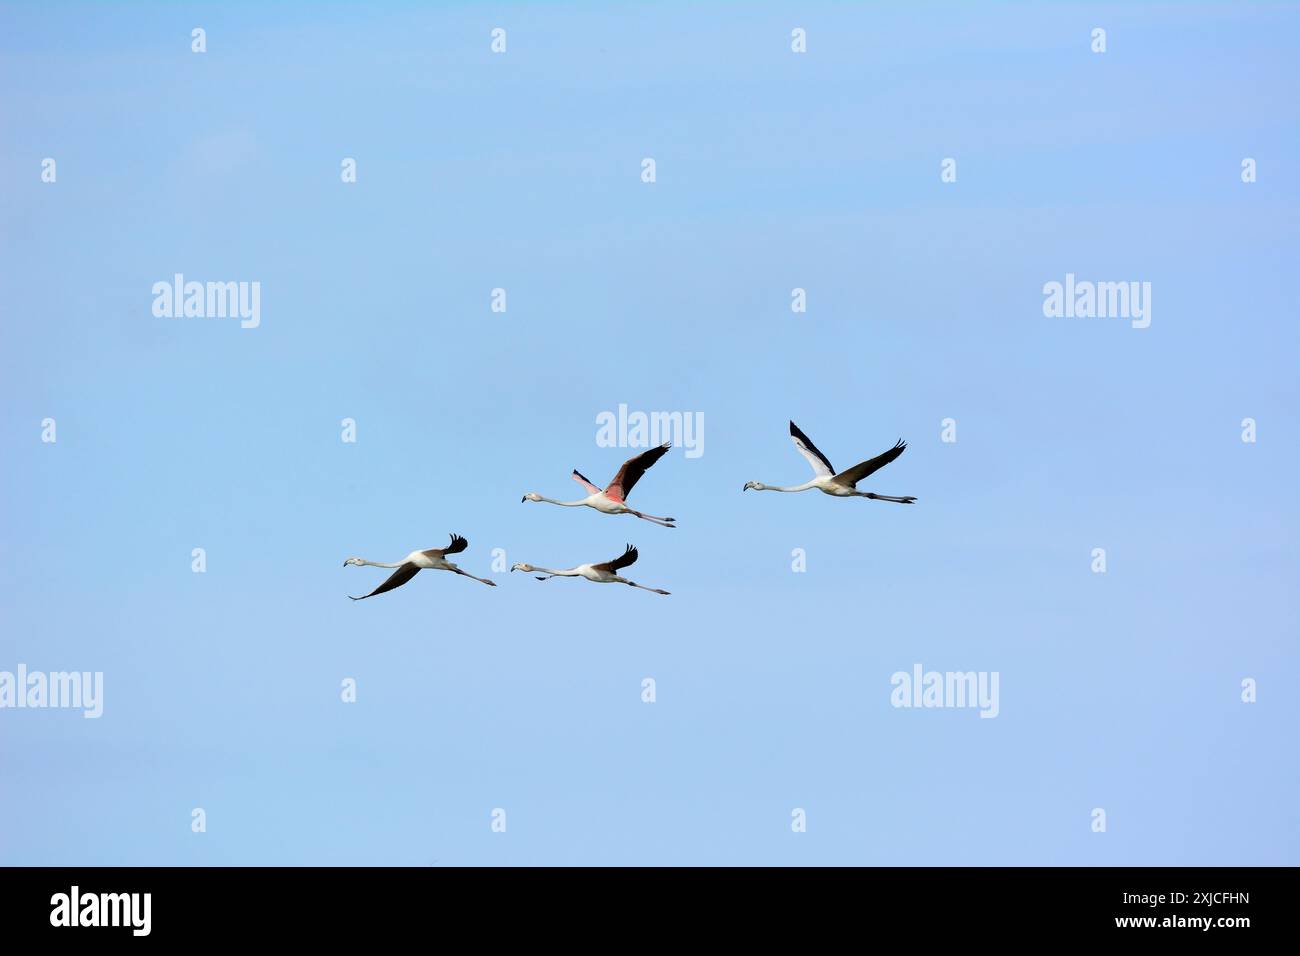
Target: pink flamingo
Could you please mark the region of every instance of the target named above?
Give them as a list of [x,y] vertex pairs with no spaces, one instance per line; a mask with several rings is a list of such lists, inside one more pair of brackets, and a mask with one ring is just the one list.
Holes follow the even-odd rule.
[[626,506],[626,498],[642,475],[667,452],[671,443],[664,443],[626,461],[609,485],[603,490],[596,486],[575,469],[572,473],[573,479],[581,484],[590,494],[587,498],[575,501],[559,501],[544,497],[534,492],[526,493],[520,501],[544,502],[567,507],[587,506],[605,514],[630,514],[664,527],[675,528],[675,518],[661,518],[636,511]]

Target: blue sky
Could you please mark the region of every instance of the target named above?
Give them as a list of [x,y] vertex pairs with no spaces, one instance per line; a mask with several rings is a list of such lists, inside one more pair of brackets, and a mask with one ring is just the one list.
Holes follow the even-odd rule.
[[[691,5],[166,5],[0,6],[0,391],[4,448],[0,669],[103,671],[104,716],[88,721],[72,710],[0,710],[0,862],[19,864],[1297,864],[1297,489],[1298,11],[1283,5]],[[632,451],[596,446],[596,416],[620,405],[702,415],[704,454],[666,456],[631,494],[631,505],[679,519],[679,529],[518,501],[524,491],[575,499],[572,467],[603,484]],[[635,578],[670,596],[500,574],[496,590],[433,571],[374,601],[349,603],[386,572],[340,567],[348,555],[390,560],[466,535],[465,568],[486,576],[494,547],[514,561],[564,567],[641,548]],[[916,506],[740,491],[746,480],[797,485],[809,475],[785,434],[793,418],[841,468],[907,438],[909,451],[864,486],[920,498]],[[914,666],[1000,674],[1000,714],[892,708],[890,675]],[[261,325],[152,316],[152,284],[186,278],[261,282]],[[1152,283],[1152,322],[1044,317],[1042,287],[1065,277]],[[790,52],[792,28],[807,29],[808,53]],[[492,28],[507,29],[507,53],[489,51]],[[343,157],[357,159],[358,182],[339,181]],[[792,288],[807,289],[808,312],[790,312]],[[191,28],[207,30],[207,53],[191,53]],[[939,182],[944,157],[957,159],[957,182]],[[508,290],[507,313],[489,311],[495,287]],[[1258,182],[1241,182],[1242,158],[1257,160]],[[41,442],[42,419],[57,420],[57,443]],[[357,421],[357,442],[340,441],[341,419]]]

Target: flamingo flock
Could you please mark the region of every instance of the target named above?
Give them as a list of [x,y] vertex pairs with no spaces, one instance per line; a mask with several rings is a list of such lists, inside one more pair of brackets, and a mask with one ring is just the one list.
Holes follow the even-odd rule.
[[[795,486],[777,486],[749,480],[741,489],[795,493],[815,489],[840,499],[855,497],[906,504],[915,503],[915,496],[892,496],[857,490],[858,483],[900,457],[908,446],[900,439],[888,451],[839,472],[792,420],[788,432],[797,451],[807,460],[813,471],[812,479]],[[664,443],[629,458],[603,490],[574,469],[571,475],[589,494],[577,501],[559,501],[528,491],[520,501],[543,502],[563,507],[588,507],[607,515],[630,515],[661,527],[676,528],[675,518],[654,516],[629,508],[625,500],[645,473],[668,452],[671,443]],[[391,568],[395,571],[369,594],[348,597],[357,602],[404,586],[421,570],[445,570],[495,588],[496,582],[475,576],[445,558],[466,551],[468,539],[453,533],[448,547],[413,551],[397,562],[383,563],[350,556],[343,566]],[[629,543],[622,554],[606,562],[581,564],[565,569],[554,569],[516,562],[510,570],[533,573],[540,582],[559,577],[580,577],[597,584],[622,584],[661,595],[669,595],[667,590],[643,586],[617,573],[638,561],[639,550]]]

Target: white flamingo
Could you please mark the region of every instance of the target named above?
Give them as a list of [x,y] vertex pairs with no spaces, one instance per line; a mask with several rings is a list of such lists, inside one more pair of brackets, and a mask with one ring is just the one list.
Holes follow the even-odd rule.
[[348,596],[355,601],[382,594],[405,584],[421,570],[444,570],[472,578],[489,586],[496,586],[495,582],[472,575],[445,559],[445,555],[463,552],[468,546],[467,539],[452,533],[450,545],[446,548],[411,552],[398,563],[383,563],[370,561],[357,557],[351,557],[344,562],[344,566],[367,566],[398,569],[371,593],[360,597]]
[[534,492],[526,493],[520,501],[544,502],[567,507],[587,506],[605,514],[629,514],[665,527],[675,527],[675,518],[662,518],[642,513],[626,506],[626,498],[642,475],[667,452],[671,443],[664,443],[626,461],[614,478],[604,490],[598,488],[575,469],[571,476],[590,493],[587,498],[575,501],[559,501],[544,497]]
[[541,582],[553,577],[581,577],[596,583],[620,583],[662,595],[667,595],[671,593],[661,589],[645,587],[618,575],[617,571],[636,562],[638,558],[638,550],[629,544],[623,554],[613,560],[598,564],[584,564],[568,569],[559,570],[533,566],[525,563],[518,563],[512,566],[511,571],[539,572],[545,575],[537,578]]
[[856,490],[856,483],[898,458],[908,446],[901,439],[890,449],[872,459],[860,463],[838,474],[829,461],[791,420],[789,433],[796,448],[812,467],[815,476],[804,484],[786,487],[766,485],[756,481],[747,482],[742,490],[767,490],[781,492],[799,492],[816,489],[833,496],[844,497],[860,496],[869,499],[909,504],[916,500],[914,496],[889,496]]

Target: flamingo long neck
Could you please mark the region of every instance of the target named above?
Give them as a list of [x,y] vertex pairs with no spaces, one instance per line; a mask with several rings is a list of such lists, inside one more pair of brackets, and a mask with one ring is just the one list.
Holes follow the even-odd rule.
[[582,506],[588,503],[584,500],[574,501],[560,501],[540,496],[539,497],[541,501],[561,506],[569,507]]
[[385,563],[375,562],[363,559],[362,564],[366,566],[395,569],[403,566],[403,562],[391,563]]
[[800,485],[787,487],[765,485],[759,490],[766,490],[780,492],[801,492],[815,487],[815,479]]
[[578,576],[579,572],[575,569],[570,569],[558,570],[540,567],[534,567],[533,572],[545,573],[554,576]]

